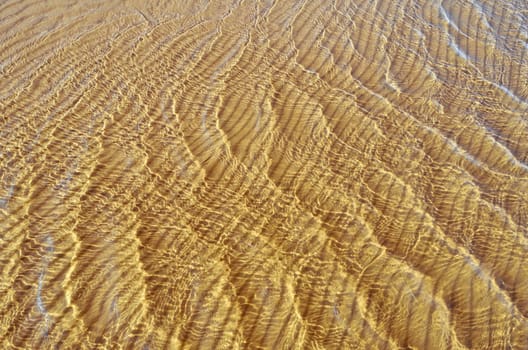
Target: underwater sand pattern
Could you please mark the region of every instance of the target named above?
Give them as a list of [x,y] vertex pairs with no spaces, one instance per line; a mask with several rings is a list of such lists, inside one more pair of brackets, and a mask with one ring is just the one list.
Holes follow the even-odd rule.
[[0,5],[0,349],[528,349],[528,2],[521,0],[341,0],[53,1],[1,1]]

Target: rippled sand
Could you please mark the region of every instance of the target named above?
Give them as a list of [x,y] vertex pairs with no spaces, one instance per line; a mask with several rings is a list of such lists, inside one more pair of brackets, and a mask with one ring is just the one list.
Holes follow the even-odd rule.
[[240,1],[45,1],[11,0],[0,3],[0,349],[528,349],[528,2],[519,0]]

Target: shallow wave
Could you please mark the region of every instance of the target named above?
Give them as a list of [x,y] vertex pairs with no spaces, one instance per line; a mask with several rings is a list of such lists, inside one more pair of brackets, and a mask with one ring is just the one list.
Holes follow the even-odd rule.
[[0,6],[0,339],[1,348],[259,349],[528,349],[528,74],[526,1],[349,1],[103,1],[55,1],[4,1]]

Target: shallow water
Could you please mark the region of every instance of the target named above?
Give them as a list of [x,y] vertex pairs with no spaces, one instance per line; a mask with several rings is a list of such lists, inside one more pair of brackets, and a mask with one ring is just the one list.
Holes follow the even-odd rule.
[[0,349],[528,349],[528,3],[521,0],[277,1],[2,1],[0,16]]

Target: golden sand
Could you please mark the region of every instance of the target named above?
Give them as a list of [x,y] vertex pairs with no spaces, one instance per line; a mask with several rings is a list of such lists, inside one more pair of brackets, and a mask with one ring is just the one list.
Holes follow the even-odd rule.
[[10,0],[0,3],[0,349],[528,349],[528,3],[523,0],[363,0],[359,0],[46,1]]

